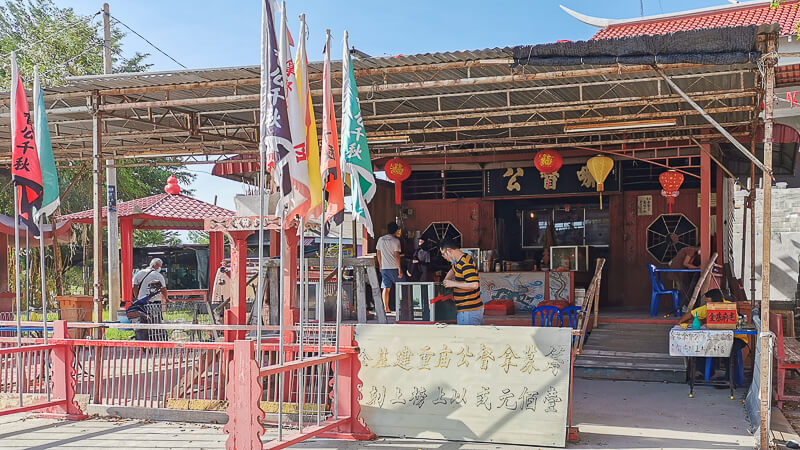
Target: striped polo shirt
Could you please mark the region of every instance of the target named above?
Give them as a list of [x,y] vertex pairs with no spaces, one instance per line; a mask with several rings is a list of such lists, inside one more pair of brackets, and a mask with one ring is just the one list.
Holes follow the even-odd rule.
[[[480,288],[469,290],[454,288],[453,298],[459,312],[478,310],[483,308],[483,304],[480,295]],[[464,254],[453,266],[456,281],[463,282],[479,282],[479,277],[476,265],[472,258],[469,254]]]

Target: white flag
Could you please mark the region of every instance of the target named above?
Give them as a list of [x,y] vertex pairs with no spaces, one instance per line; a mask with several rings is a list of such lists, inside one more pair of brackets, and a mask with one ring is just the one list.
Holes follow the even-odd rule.
[[305,109],[301,107],[298,87],[296,79],[295,69],[290,50],[290,40],[288,35],[286,5],[284,1],[281,17],[280,42],[279,58],[285,75],[286,98],[288,119],[293,149],[288,156],[289,171],[292,187],[292,195],[288,202],[287,214],[286,219],[290,220],[297,216],[302,218],[306,216],[311,204],[308,162],[308,149],[306,144]]

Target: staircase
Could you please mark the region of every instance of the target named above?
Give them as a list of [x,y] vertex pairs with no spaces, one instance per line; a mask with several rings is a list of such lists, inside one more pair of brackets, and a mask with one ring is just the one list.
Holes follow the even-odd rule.
[[587,340],[582,353],[574,362],[574,376],[584,378],[684,383],[686,379],[686,368],[684,358],[669,356],[668,343],[668,332],[673,324],[600,323],[599,327],[593,330]]

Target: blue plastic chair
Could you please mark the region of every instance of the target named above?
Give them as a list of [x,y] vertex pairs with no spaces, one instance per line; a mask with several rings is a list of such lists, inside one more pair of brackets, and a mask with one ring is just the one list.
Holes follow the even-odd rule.
[[532,326],[537,326],[536,321],[537,317],[540,317],[541,326],[545,327],[558,326],[561,324],[561,311],[558,307],[552,306],[539,306],[532,311]]
[[654,316],[658,315],[659,300],[662,295],[671,295],[673,303],[673,313],[676,318],[679,314],[680,302],[680,294],[678,290],[668,290],[664,287],[659,274],[654,265],[650,264],[648,266],[651,282],[651,299],[650,316]]
[[565,326],[564,321],[567,320],[568,322],[568,326],[573,329],[577,329],[578,323],[578,316],[581,308],[577,306],[571,306],[561,309],[561,327]]

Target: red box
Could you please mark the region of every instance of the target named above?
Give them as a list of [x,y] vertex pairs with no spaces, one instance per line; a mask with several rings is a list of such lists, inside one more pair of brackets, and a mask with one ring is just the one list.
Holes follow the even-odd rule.
[[484,305],[485,315],[514,315],[515,312],[514,301],[509,299],[497,299],[489,302]]
[[707,308],[706,327],[709,329],[735,329],[738,321],[737,307],[736,303],[708,303]]

